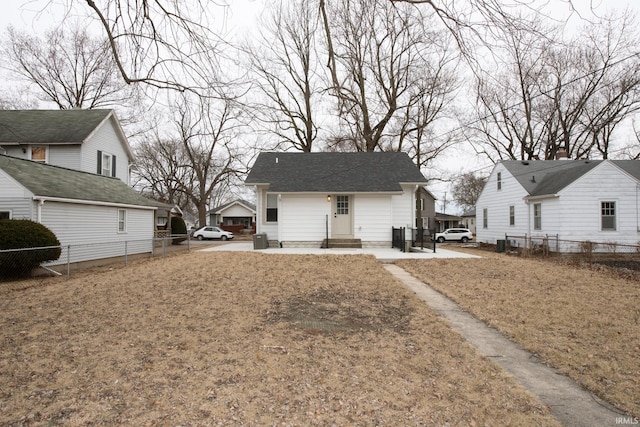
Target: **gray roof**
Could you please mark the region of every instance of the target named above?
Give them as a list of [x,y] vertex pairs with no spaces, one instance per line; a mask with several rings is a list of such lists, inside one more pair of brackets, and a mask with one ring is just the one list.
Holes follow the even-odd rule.
[[107,203],[121,204],[151,207],[159,207],[158,202],[145,198],[119,179],[40,163],[4,155],[0,155],[0,168],[36,196],[69,199]]
[[317,153],[286,153],[262,152],[257,158],[245,182],[246,185],[269,184],[269,191],[280,192],[394,192],[403,191],[399,183],[407,183],[424,185],[427,181],[405,152]]
[[230,207],[235,204],[240,204],[247,208],[248,209],[255,212],[256,208],[255,204],[252,203],[245,200],[239,199],[235,200],[216,207],[212,209],[206,213],[208,215],[212,213],[217,213]]
[[[502,163],[505,167],[517,180],[531,196],[537,196],[557,194],[561,190],[597,166],[606,160],[556,160],[533,161],[503,161]],[[607,160],[637,179],[640,180],[640,161],[636,160]]]
[[106,109],[81,110],[0,110],[0,144],[80,144],[114,111]]

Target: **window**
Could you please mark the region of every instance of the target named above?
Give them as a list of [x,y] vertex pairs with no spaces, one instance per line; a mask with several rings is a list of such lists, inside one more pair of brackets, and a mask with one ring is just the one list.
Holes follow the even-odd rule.
[[483,210],[483,228],[486,229],[488,228],[488,210],[489,209],[485,208]]
[[45,146],[32,146],[31,149],[31,160],[34,161],[42,163],[47,163],[47,147]]
[[0,211],[0,219],[10,219],[12,218],[11,211]]
[[424,209],[424,199],[421,198],[416,200],[416,210],[423,211]]
[[340,215],[348,215],[349,213],[349,196],[337,196],[336,205],[336,213]]
[[122,233],[126,232],[126,210],[122,209],[118,209],[118,233]]
[[501,176],[501,172],[498,172],[497,175],[497,190],[501,190],[501,182],[502,184]]
[[510,226],[514,226],[515,224],[515,206],[509,206],[509,224]]
[[266,218],[266,222],[277,222],[278,218],[278,201],[277,194],[267,194]]
[[615,206],[616,202],[612,201],[602,201],[601,204],[601,230],[606,231],[616,231],[616,210]]
[[116,175],[116,156],[111,154],[100,151],[98,151],[97,164],[97,172],[99,175],[115,177]]
[[541,209],[541,204],[536,202],[533,206],[534,214],[534,229],[537,230],[541,230],[541,222],[542,218]]

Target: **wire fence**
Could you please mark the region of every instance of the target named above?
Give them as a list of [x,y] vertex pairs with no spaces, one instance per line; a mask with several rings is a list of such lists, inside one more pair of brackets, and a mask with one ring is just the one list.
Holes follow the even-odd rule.
[[583,241],[560,239],[558,235],[530,236],[518,236],[506,235],[504,241],[498,240],[497,248],[499,252],[505,251],[509,254],[517,254],[523,256],[559,257],[567,258],[582,263],[606,265],[614,267],[622,267],[640,271],[640,243],[635,245],[629,244],[623,244],[611,241],[600,242],[592,241]]
[[[24,276],[43,275],[65,275],[69,278],[73,271],[96,266],[118,264],[125,266],[133,260],[145,258],[163,257],[171,254],[189,252],[192,248],[192,243],[188,235],[172,235],[159,238],[112,242],[92,243],[56,246],[43,248],[31,248],[0,250],[0,282],[12,281]],[[57,258],[53,258],[59,254]]]

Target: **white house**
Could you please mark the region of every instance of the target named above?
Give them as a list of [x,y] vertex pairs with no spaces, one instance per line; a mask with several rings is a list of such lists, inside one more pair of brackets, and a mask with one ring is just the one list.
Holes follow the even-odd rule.
[[263,152],[257,158],[244,184],[254,187],[256,192],[256,233],[266,233],[269,243],[284,246],[320,246],[328,239],[352,240],[355,245],[370,246],[390,246],[392,241],[392,227],[407,227],[406,237],[410,240],[410,230],[416,223],[416,190],[427,181],[405,152],[350,153],[287,153]]
[[209,219],[209,225],[241,226],[248,229],[249,229],[255,221],[256,215],[256,205],[245,200],[237,199],[214,208],[207,212],[207,216]]
[[131,149],[113,110],[0,110],[0,154],[97,174],[119,178],[125,183],[130,184],[130,167],[133,160]]
[[49,165],[39,162],[0,155],[0,218],[29,219],[43,224],[54,232],[63,246],[73,245],[72,261],[77,262],[123,255],[123,244],[127,241],[127,254],[152,252],[155,224],[154,215],[159,203],[142,197],[120,179]]
[[613,242],[636,245],[640,239],[640,160],[557,160],[553,161],[502,161],[495,166],[476,203],[477,232],[476,241],[494,244],[506,235],[540,237],[557,235],[560,240],[603,242]]

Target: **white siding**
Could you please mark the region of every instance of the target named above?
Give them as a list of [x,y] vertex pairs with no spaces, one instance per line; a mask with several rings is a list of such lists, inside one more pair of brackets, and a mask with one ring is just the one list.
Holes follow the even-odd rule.
[[363,244],[367,246],[376,245],[385,245],[390,246],[392,233],[391,229],[393,224],[392,196],[388,195],[375,195],[358,194],[354,198],[354,237],[362,240]]
[[[561,191],[559,201],[562,207],[556,214],[557,221],[549,225],[547,234],[559,234],[559,239],[570,240],[589,240],[597,242],[613,242],[636,245],[640,239],[639,223],[640,207],[638,203],[640,192],[637,181],[609,162],[604,162]],[[616,230],[608,231],[601,231],[600,205],[602,201],[614,201],[616,205]]]
[[63,246],[72,245],[72,262],[82,261],[124,255],[124,241],[139,241],[135,243],[127,243],[127,249],[130,254],[137,253],[151,252],[152,248],[153,228],[153,210],[127,209],[127,233],[118,233],[118,208],[67,203],[48,202],[42,205],[42,223],[54,232]]
[[[280,240],[285,246],[287,242],[304,242],[319,245],[326,236],[326,232],[327,218],[331,219],[331,202],[327,201],[326,195],[293,195],[283,194],[279,205],[278,220],[280,228]],[[331,229],[331,225],[329,221],[329,230]]]
[[2,170],[0,170],[0,198],[16,199],[19,198],[30,198],[34,195],[28,191],[25,187],[21,185],[5,172]]
[[[532,212],[530,217],[528,207],[524,201],[527,192],[502,164],[498,164],[492,172],[476,204],[476,241],[486,243],[495,244],[497,239],[505,239],[505,234],[517,236],[522,236],[529,233],[529,221],[533,221]],[[515,225],[511,226],[509,206],[515,206]],[[501,175],[501,189],[497,190],[497,175],[500,171]],[[487,228],[484,228],[484,212],[487,208]],[[543,202],[543,221],[546,214],[546,209]]]
[[266,233],[269,240],[279,240],[278,233],[278,223],[266,223],[266,190],[259,188],[256,191],[256,196],[257,200],[256,205],[256,233]]
[[222,212],[222,217],[253,217],[253,212],[243,206],[238,204],[235,204],[230,207]]
[[[81,150],[80,145],[49,145],[49,153],[48,164],[54,165],[76,170],[81,170]],[[95,173],[95,170],[84,170],[87,172]]]
[[32,203],[29,199],[21,198],[15,199],[11,199],[0,197],[0,211],[11,211],[11,219],[27,219],[36,220],[33,216],[34,214],[32,210]]
[[82,145],[81,164],[81,170],[92,173],[97,173],[97,152],[100,151],[116,156],[116,177],[129,185],[129,174],[128,167],[130,161],[111,120],[108,120],[102,124],[90,138]]

